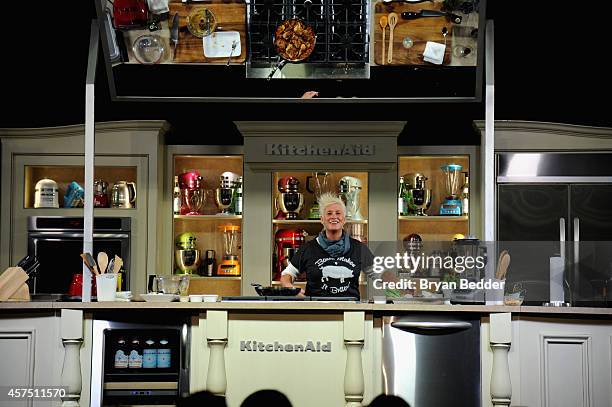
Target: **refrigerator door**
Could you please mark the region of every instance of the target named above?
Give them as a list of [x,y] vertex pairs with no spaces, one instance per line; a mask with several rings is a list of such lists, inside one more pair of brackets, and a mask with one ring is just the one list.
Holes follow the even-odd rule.
[[568,233],[569,215],[568,186],[563,184],[499,184],[497,198],[497,221],[498,251],[507,250],[512,258],[506,277],[506,290],[511,291],[517,283],[526,291],[524,305],[540,305],[544,302],[549,301],[550,257],[557,256],[565,257],[567,251],[565,244],[560,241],[572,240]]
[[570,186],[570,224],[572,228],[570,239],[576,242],[573,247],[574,266],[571,275],[571,284],[575,296],[574,300],[580,305],[586,305],[601,306],[603,302],[609,300],[608,295],[612,288],[612,185],[590,184],[576,184]]

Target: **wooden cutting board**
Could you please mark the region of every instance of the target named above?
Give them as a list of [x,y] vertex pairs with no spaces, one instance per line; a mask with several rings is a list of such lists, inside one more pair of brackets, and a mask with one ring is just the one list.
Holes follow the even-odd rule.
[[208,58],[204,56],[203,47],[203,39],[193,36],[189,31],[187,27],[187,17],[192,10],[199,8],[208,8],[215,16],[217,20],[217,27],[222,27],[222,31],[238,31],[240,34],[241,55],[231,58],[232,63],[245,63],[247,50],[246,33],[246,5],[244,1],[236,0],[215,0],[203,2],[183,3],[179,0],[173,0],[169,5],[170,13],[169,11],[170,24],[175,13],[179,12],[179,39],[173,63],[225,63],[228,58]]
[[[444,17],[429,17],[412,20],[405,20],[401,18],[401,13],[407,11],[417,12],[422,9],[433,10],[441,10],[442,3],[425,2],[414,4],[392,2],[387,5],[380,1],[375,4],[374,31],[374,47],[375,63],[381,66],[382,46],[382,29],[379,23],[381,16],[394,12],[398,14],[398,21],[394,30],[393,53],[393,62],[388,64],[386,60],[384,65],[434,65],[423,60],[423,54],[427,40],[444,44],[442,32],[443,27],[447,27],[449,33],[446,37],[447,43],[443,65],[449,65],[451,53],[451,35],[453,24]],[[388,24],[385,34],[385,59],[388,55],[388,46],[390,33]],[[413,41],[413,46],[407,49],[403,47],[402,42],[405,37],[410,37]]]

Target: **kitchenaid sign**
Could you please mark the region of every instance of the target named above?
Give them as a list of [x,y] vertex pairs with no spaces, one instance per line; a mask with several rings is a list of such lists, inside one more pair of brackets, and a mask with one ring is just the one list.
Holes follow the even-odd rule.
[[320,341],[316,341],[309,340],[304,343],[290,344],[277,341],[271,342],[263,342],[250,340],[248,341],[240,341],[240,351],[243,352],[331,352],[331,341],[324,343]]
[[375,154],[375,146],[372,144],[328,144],[324,145],[314,144],[296,144],[274,143],[266,143],[265,155],[278,156],[371,156]]

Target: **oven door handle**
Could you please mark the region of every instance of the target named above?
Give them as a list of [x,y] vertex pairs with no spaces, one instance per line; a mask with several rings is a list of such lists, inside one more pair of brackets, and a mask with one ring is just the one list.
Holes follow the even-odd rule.
[[[74,238],[83,238],[83,233],[76,233],[54,232],[46,232],[44,233],[29,233],[29,237],[38,238],[55,238],[59,237]],[[92,238],[130,238],[129,234],[121,233],[122,234],[112,233],[94,233]]]
[[390,323],[391,327],[410,332],[419,331],[424,331],[429,332],[443,330],[463,331],[472,328],[472,324],[470,322],[462,321],[398,321]]

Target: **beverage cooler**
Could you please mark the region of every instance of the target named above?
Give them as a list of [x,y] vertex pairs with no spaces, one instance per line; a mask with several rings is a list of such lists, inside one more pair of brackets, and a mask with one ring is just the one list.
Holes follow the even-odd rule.
[[175,405],[178,398],[189,395],[189,324],[187,320],[171,325],[159,325],[152,323],[135,323],[113,320],[94,320],[93,328],[91,398],[90,407],[115,406]]

